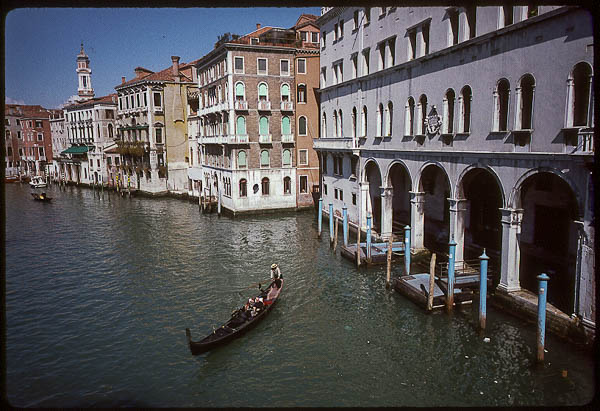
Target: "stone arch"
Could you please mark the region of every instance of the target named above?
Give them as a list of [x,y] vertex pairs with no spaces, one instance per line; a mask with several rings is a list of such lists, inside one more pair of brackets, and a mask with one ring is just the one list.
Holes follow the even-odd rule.
[[388,166],[385,177],[385,187],[392,190],[387,192],[391,197],[385,199],[389,202],[385,212],[391,212],[391,216],[386,224],[393,233],[403,232],[403,226],[410,225],[411,213],[410,193],[413,186],[410,171],[406,164],[400,160],[394,160]]
[[368,186],[368,193],[367,197],[366,212],[371,212],[373,219],[373,229],[377,232],[381,232],[381,225],[382,221],[381,216],[381,197],[382,175],[380,167],[377,161],[370,157],[365,163],[363,169],[362,182]]
[[418,179],[415,185],[416,191],[422,193],[423,206],[422,213],[424,246],[430,250],[447,252],[448,243],[450,236],[450,206],[448,198],[454,198],[452,190],[453,188],[448,174],[446,170],[439,162],[429,161],[422,165],[418,175]]
[[507,205],[504,185],[496,172],[492,167],[478,164],[471,164],[464,169],[459,176],[455,190],[456,196],[458,198],[464,198],[464,189],[463,185],[465,176],[471,171],[475,169],[481,169],[485,170],[491,174],[496,181],[500,190],[501,195],[502,199],[502,205],[503,209]]
[[446,180],[450,189],[450,195],[452,198],[454,193],[452,190],[453,188],[447,171],[441,163],[436,161],[427,161],[421,166],[416,176],[414,177],[416,180],[413,185],[418,191],[422,191],[422,178],[423,172],[427,167],[432,165],[436,166],[441,169],[445,176],[446,176]]

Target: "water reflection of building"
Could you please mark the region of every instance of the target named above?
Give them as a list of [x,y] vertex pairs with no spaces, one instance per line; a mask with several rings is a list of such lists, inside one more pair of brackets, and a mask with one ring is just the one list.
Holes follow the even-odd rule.
[[574,314],[590,329],[595,329],[594,237],[592,195],[593,131],[592,79],[593,75],[593,44],[591,15],[580,8],[551,6],[471,7],[465,8],[447,7],[361,8],[337,7],[326,10],[318,20],[321,30],[321,134],[313,143],[321,156],[322,186],[325,212],[331,202],[337,212],[347,205],[351,223],[365,227],[368,212],[373,215],[375,230],[384,237],[408,224],[412,227],[411,244],[416,249],[426,248],[446,250],[449,239],[457,241],[457,261],[477,257],[484,247],[500,267],[498,291],[510,294],[522,289],[537,292],[535,276],[544,271],[550,275],[549,301],[567,314]]

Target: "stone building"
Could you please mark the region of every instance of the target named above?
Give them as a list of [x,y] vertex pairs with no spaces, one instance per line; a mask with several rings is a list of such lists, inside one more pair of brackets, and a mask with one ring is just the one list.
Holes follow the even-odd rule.
[[426,248],[447,253],[449,240],[457,242],[456,261],[475,259],[485,248],[499,272],[495,280],[499,294],[513,296],[537,293],[537,275],[545,271],[550,277],[548,301],[583,325],[585,332],[595,331],[594,239],[592,190],[593,148],[593,37],[591,13],[576,7],[538,6],[468,7],[423,7],[327,8],[318,20],[321,30],[321,132],[313,144],[321,157],[324,209],[332,202],[337,214],[346,205],[351,223],[365,228],[367,215],[372,215],[376,233],[385,238],[410,224],[413,251]]
[[195,85],[192,73],[193,63],[180,63],[178,56],[171,56],[172,66],[157,73],[139,66],[135,70],[135,78],[127,81],[122,77],[122,84],[115,87],[118,96],[117,124],[119,136],[119,147],[111,149],[120,153],[122,158],[120,166],[111,165],[111,173],[120,175],[121,181],[131,180],[132,188],[154,194],[170,192],[187,192],[188,157],[187,124],[187,87]]
[[[257,26],[256,31],[240,37],[226,33],[215,45],[215,49],[200,59],[196,65],[198,72],[197,144],[192,145],[191,157],[198,159],[189,170],[192,193],[219,199],[224,207],[234,213],[268,209],[296,208],[312,204],[312,190],[318,179],[316,171],[318,164],[310,143],[316,129],[317,101],[314,95],[318,73],[311,73],[307,70],[318,70],[318,48],[314,47],[319,35],[315,23],[316,16],[302,15],[295,26],[289,29]],[[302,167],[298,172],[299,160]]]
[[24,144],[22,119],[23,113],[23,106],[19,105],[7,104],[5,106],[4,122],[5,144],[5,176],[12,176],[23,175],[25,171],[23,167],[22,157],[24,157]]
[[49,167],[50,171],[50,176],[52,180],[57,181],[60,179],[60,161],[61,153],[69,147],[69,141],[67,136],[67,132],[64,114],[64,111],[59,109],[50,109],[50,127],[52,146],[52,157],[53,155],[52,165]]

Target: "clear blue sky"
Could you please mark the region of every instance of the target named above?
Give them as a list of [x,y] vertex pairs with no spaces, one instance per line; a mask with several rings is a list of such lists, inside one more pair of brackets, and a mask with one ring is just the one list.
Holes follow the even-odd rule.
[[134,75],[134,67],[141,66],[156,72],[171,65],[170,55],[179,55],[182,62],[188,62],[201,57],[212,50],[219,34],[230,32],[242,35],[254,31],[257,22],[264,26],[291,27],[302,13],[320,15],[320,7],[296,8],[274,8],[127,8],[113,9],[73,8],[15,9],[6,16],[5,73],[6,101],[10,103],[29,104],[39,104],[47,108],[55,108],[77,93],[76,58],[82,41],[92,69],[92,85],[97,96],[109,95],[121,81],[121,76],[131,79]]

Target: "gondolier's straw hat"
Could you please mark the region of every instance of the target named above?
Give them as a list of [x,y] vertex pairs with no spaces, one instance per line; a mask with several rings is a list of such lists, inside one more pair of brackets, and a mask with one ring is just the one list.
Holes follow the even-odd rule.
[[274,263],[271,265],[271,269],[275,269],[279,266],[275,263]]

